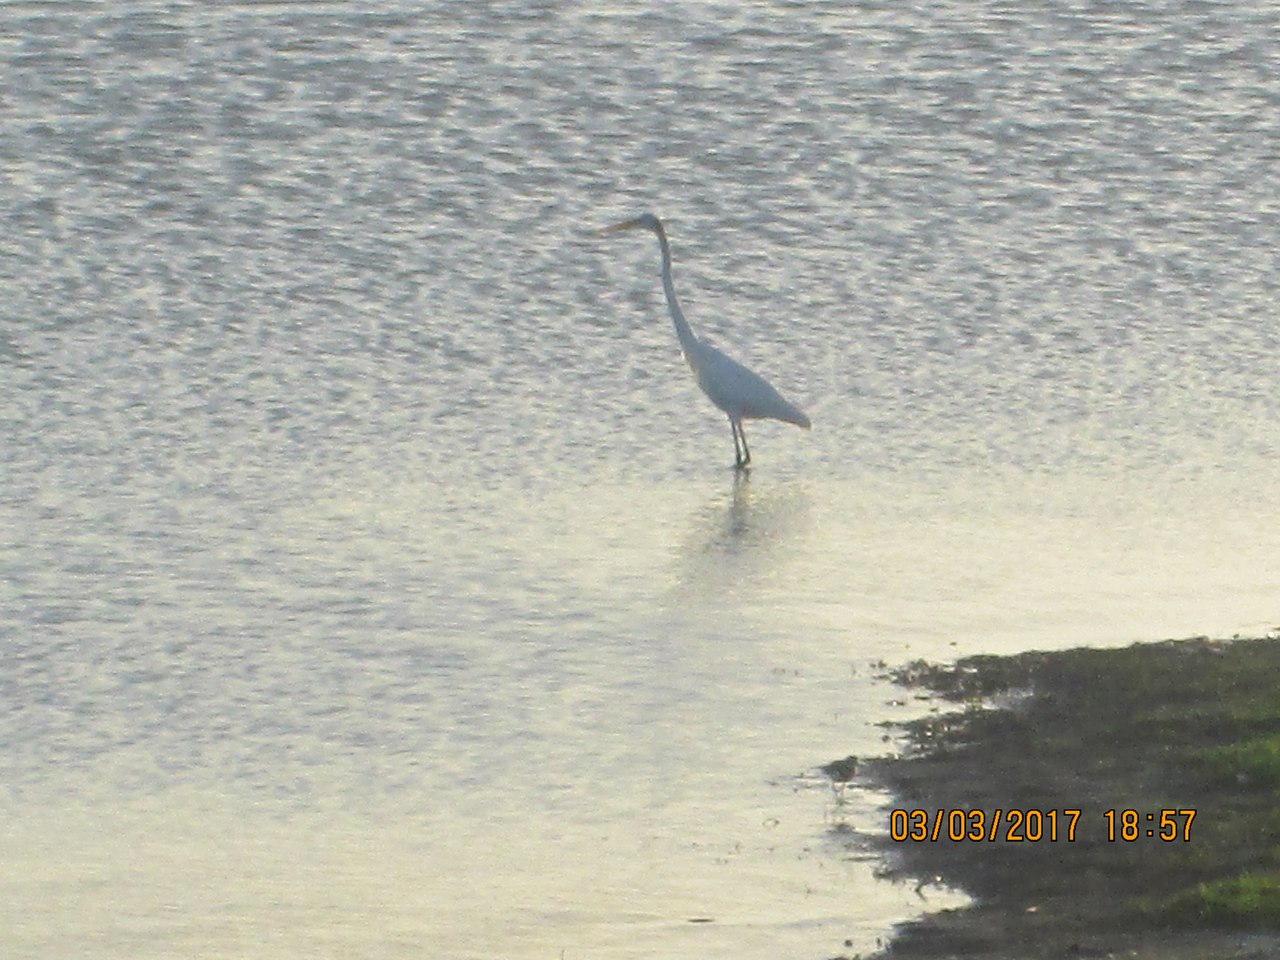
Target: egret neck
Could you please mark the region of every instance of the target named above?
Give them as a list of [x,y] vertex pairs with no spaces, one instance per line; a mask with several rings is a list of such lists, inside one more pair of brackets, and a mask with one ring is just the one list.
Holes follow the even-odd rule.
[[662,260],[662,281],[676,333],[686,360],[696,372],[696,353],[694,349],[697,339],[684,316],[675,291],[671,271],[671,259],[668,241],[660,221],[655,221],[655,232],[659,242]]

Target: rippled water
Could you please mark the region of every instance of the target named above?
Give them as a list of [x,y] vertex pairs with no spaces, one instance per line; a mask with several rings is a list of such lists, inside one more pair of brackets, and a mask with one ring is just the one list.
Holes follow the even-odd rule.
[[[1280,16],[1272,3],[665,4],[652,8],[478,3],[0,4],[0,277],[0,421],[0,807],[0,923],[9,956],[825,957],[870,949],[896,919],[955,898],[881,884],[840,825],[876,828],[882,798],[853,790],[841,807],[815,768],[847,753],[885,752],[880,723],[911,708],[877,678],[879,661],[1266,629],[1280,616],[1280,395],[1276,390]],[[750,424],[754,470],[735,478],[728,426],[686,375],[665,313],[652,238],[589,231],[647,208],[667,218],[684,306],[697,330],[762,370],[809,411],[815,429]]]

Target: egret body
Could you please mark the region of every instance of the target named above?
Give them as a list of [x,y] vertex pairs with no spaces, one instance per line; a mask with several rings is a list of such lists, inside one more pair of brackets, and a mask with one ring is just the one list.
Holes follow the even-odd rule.
[[777,419],[809,430],[811,422],[800,408],[785,399],[768,381],[695,334],[683,314],[673,285],[669,244],[661,221],[650,212],[603,229],[600,234],[630,229],[648,229],[657,236],[662,260],[661,276],[668,306],[683,355],[703,392],[727,415],[731,425],[735,447],[735,466],[741,470],[751,462],[743,426],[744,419]]

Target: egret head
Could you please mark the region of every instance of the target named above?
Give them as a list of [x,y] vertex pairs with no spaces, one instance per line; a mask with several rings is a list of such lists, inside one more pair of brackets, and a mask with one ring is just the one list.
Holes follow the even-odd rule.
[[602,235],[624,230],[640,228],[651,230],[660,236],[664,235],[661,221],[653,213],[645,213],[637,217],[623,221],[602,229],[596,232]]

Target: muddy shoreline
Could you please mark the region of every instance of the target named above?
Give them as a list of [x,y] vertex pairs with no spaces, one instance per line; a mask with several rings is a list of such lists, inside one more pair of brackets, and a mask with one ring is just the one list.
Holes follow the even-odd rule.
[[1280,641],[1192,639],[1108,650],[1085,649],[966,659],[948,667],[914,663],[892,674],[895,681],[938,698],[938,709],[904,727],[908,747],[901,756],[861,763],[857,778],[890,790],[902,839],[876,839],[894,876],[963,889],[976,901],[967,908],[934,914],[901,927],[880,958],[1006,960],[1071,956],[1187,959],[1280,957]]

